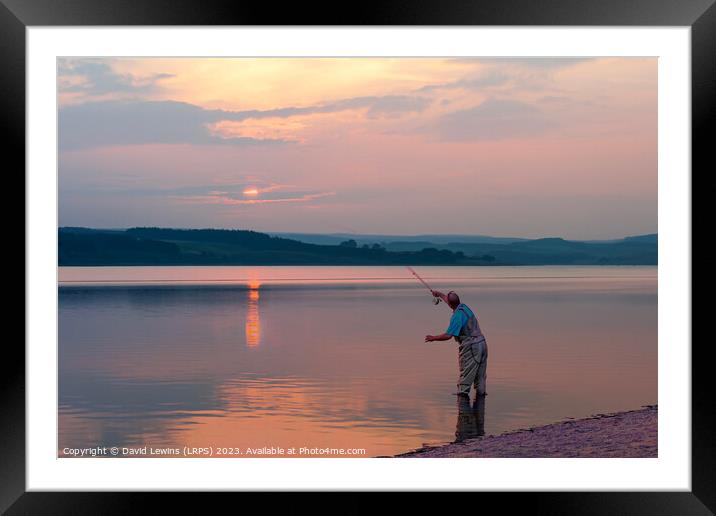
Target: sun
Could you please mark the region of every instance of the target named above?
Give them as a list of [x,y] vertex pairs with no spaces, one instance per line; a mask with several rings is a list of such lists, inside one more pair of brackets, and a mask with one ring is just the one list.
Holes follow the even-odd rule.
[[249,196],[255,196],[259,194],[258,189],[254,188],[248,188],[243,191],[243,193],[244,195]]

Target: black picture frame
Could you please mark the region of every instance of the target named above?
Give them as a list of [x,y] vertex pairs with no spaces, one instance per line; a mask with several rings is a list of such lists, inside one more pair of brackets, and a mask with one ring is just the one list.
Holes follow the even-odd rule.
[[[365,2],[332,6],[284,3],[280,5],[258,2],[177,0],[0,0],[0,58],[2,77],[0,83],[5,159],[17,178],[25,166],[25,29],[29,26],[198,25],[476,25],[667,26],[690,26],[692,41],[692,172],[700,169],[702,174],[716,169],[708,127],[716,112],[716,8],[713,0],[496,0],[484,1],[424,0],[412,2],[384,1],[373,5]],[[692,492],[482,493],[468,503],[478,511],[483,503],[498,503],[501,511],[524,508],[535,514],[713,514],[716,509],[714,414],[708,370],[707,342],[695,342],[692,348]],[[2,373],[2,417],[0,425],[0,510],[12,514],[51,514],[69,512],[76,514],[127,514],[147,511],[147,502],[160,499],[164,510],[170,511],[169,505],[206,511],[208,502],[183,493],[27,493],[25,487],[25,352],[16,340],[6,338]],[[364,513],[376,509],[376,494],[350,493],[341,503],[340,512]],[[263,503],[273,511],[297,509],[296,502],[268,493],[257,493],[241,503]],[[402,510],[424,503],[424,497],[416,494]],[[464,494],[452,500],[463,504]],[[322,504],[332,511],[331,504]]]

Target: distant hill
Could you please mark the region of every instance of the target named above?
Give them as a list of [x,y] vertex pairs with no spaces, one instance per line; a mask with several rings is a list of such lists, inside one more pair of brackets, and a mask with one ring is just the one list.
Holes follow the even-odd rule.
[[658,234],[646,234],[648,235],[631,236],[624,239],[625,241],[634,242],[650,243],[657,244],[658,242]]
[[657,235],[634,236],[615,241],[589,242],[571,241],[560,238],[526,239],[503,239],[492,237],[475,237],[471,240],[453,241],[454,235],[403,237],[381,243],[360,236],[343,240],[334,235],[324,235],[335,239],[332,244],[312,243],[246,230],[135,228],[124,230],[109,230],[63,226],[58,233],[59,266],[100,265],[400,265],[404,264],[431,265],[657,265]]
[[644,234],[646,235],[628,236],[620,239],[602,240],[588,240],[583,242],[590,243],[615,243],[627,241],[636,242],[651,243],[658,244],[658,234]]
[[528,239],[505,237],[496,237],[480,235],[432,235],[428,234],[422,235],[385,235],[341,233],[323,234],[301,233],[268,233],[274,236],[296,240],[303,242],[324,245],[336,245],[351,238],[360,244],[408,243],[412,244],[421,242],[429,245],[444,244],[451,242],[488,243],[508,243],[527,240]]
[[544,238],[502,245],[482,244],[452,244],[448,247],[454,251],[461,251],[467,255],[482,254],[491,254],[498,262],[528,264],[550,264],[579,265],[596,264],[629,265],[656,265],[658,261],[658,249],[656,244],[648,241],[632,240],[625,239],[611,243],[570,241],[559,238]]
[[106,231],[64,227],[59,229],[58,238],[59,266],[146,265],[348,265],[414,264],[429,265],[488,264],[490,259],[466,258],[463,253],[446,250],[426,249],[416,252],[388,252],[382,246],[339,245],[327,246],[310,244],[247,230],[133,228],[122,231],[110,230]]

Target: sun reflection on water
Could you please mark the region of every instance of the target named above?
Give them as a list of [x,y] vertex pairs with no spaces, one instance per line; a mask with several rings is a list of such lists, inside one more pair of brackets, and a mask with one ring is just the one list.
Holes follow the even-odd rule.
[[249,289],[247,293],[247,311],[245,329],[246,345],[249,347],[257,347],[260,343],[261,330],[260,323],[259,304],[260,294],[259,292],[260,282],[255,280],[248,283]]

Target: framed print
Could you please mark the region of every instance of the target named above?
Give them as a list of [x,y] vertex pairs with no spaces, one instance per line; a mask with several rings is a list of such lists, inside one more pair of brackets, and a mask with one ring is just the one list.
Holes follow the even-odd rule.
[[[63,499],[82,512],[125,512],[157,491],[531,491],[519,499],[546,512],[712,513],[713,446],[703,344],[691,345],[692,169],[710,165],[705,127],[713,112],[715,6],[710,2],[617,3],[555,2],[536,9],[531,3],[433,4],[407,9],[389,3],[345,17],[312,18],[312,12],[254,10],[254,6],[143,3],[141,9],[112,2],[4,2],[2,6],[6,147],[26,173],[25,350],[7,361],[1,505],[10,514],[57,512]],[[352,494],[351,509],[367,510],[369,498]]]

